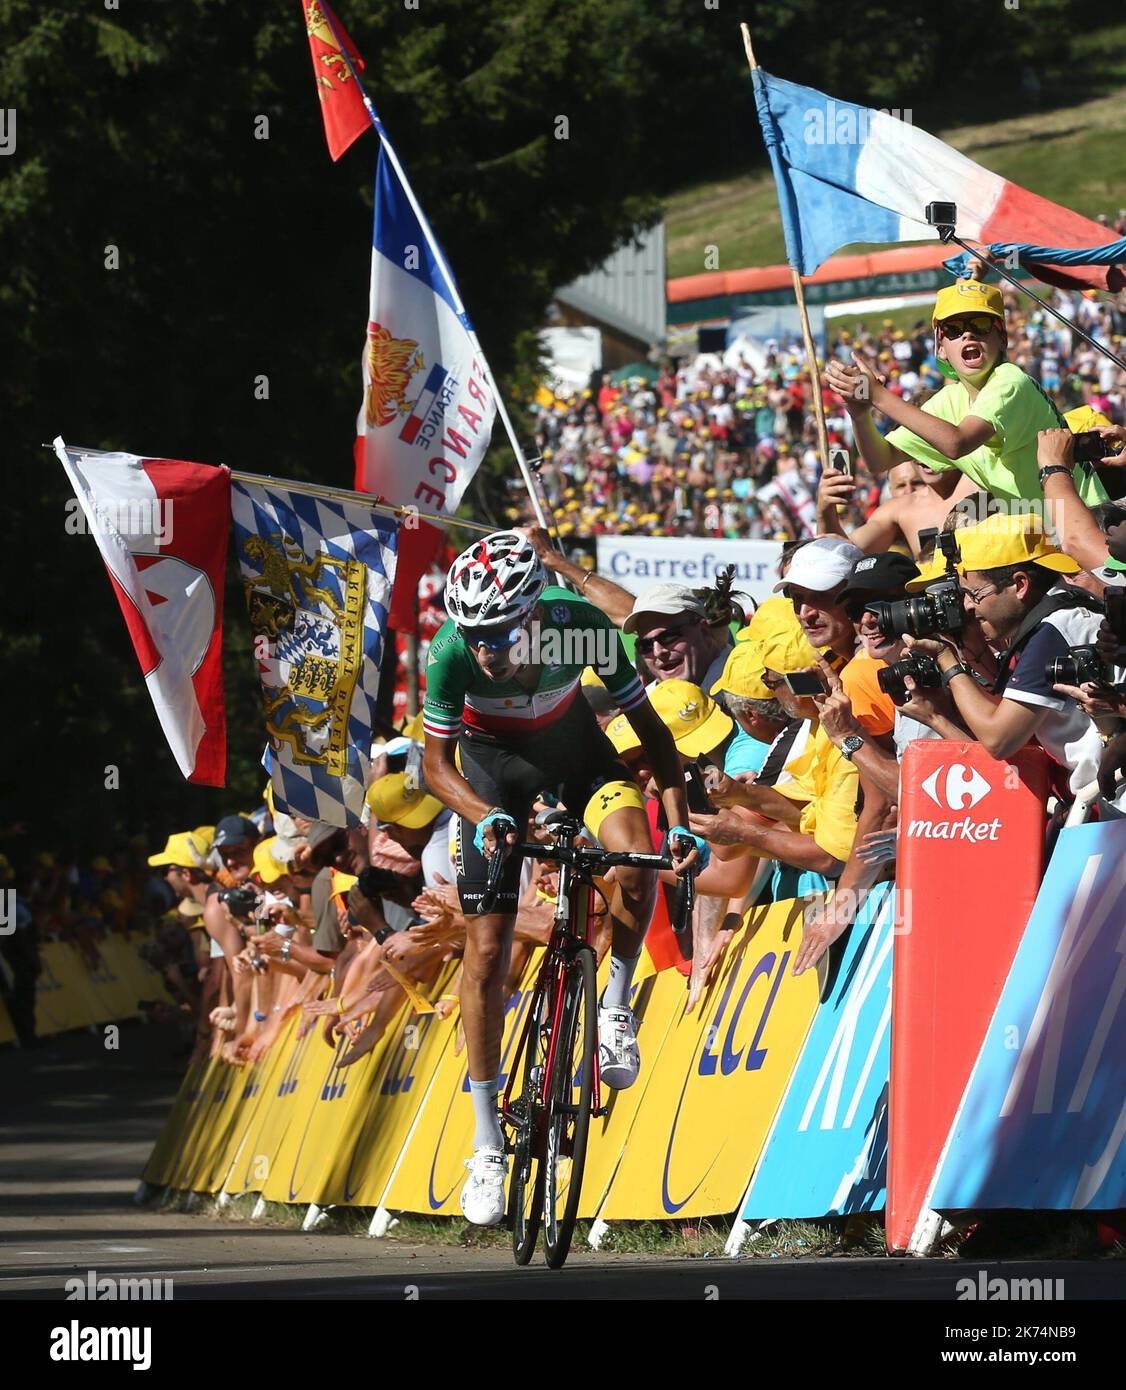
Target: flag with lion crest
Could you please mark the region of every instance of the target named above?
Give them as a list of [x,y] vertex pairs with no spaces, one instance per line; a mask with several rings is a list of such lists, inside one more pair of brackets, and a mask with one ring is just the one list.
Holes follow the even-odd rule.
[[356,505],[278,486],[232,482],[232,508],[236,547],[247,603],[272,761],[275,806],[288,814],[346,826],[359,824],[368,779],[372,730],[397,551],[397,523]]
[[399,176],[384,129],[377,125],[382,143],[376,172],[374,229],[367,332],[362,361],[364,395],[357,422],[356,487],[422,513],[454,514],[488,447],[497,404],[485,363],[475,346],[471,327],[446,260]]

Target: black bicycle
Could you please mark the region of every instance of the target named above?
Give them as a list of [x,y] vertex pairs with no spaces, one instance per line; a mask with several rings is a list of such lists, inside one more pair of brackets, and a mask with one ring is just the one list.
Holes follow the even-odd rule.
[[[604,898],[593,879],[615,866],[672,869],[668,855],[609,851],[576,841],[583,827],[580,820],[565,810],[541,811],[536,823],[554,833],[552,842],[514,845],[509,853],[559,864],[559,883],[555,919],[500,1106],[502,1123],[511,1131],[505,1146],[514,1157],[507,1210],[516,1261],[523,1266],[533,1257],[542,1221],[546,1263],[559,1269],[567,1258],[578,1212],[591,1118],[603,1115],[598,1064],[598,1013],[595,952],[591,940],[590,918],[595,894]],[[481,911],[492,909],[505,855],[493,854]]]

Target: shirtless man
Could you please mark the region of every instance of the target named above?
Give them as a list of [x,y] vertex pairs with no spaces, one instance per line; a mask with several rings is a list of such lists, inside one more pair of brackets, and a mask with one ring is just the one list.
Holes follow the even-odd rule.
[[821,534],[847,535],[850,541],[869,554],[884,553],[896,544],[905,544],[916,562],[923,558],[919,544],[919,531],[931,528],[941,528],[948,512],[956,502],[978,490],[972,478],[953,470],[940,472],[909,460],[888,469],[891,499],[879,505],[865,523],[850,533],[846,533],[836,506],[850,501],[856,489],[856,482],[850,474],[836,470],[825,470],[818,492],[818,529]]

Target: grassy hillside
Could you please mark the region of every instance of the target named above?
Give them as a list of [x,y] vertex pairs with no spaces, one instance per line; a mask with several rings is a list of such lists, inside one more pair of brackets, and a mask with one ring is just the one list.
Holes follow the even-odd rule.
[[[1126,26],[1077,38],[1073,57],[1077,96],[1086,90],[1081,77],[1088,60],[1097,59],[1103,76],[1110,72],[1122,84],[1109,94],[1074,105],[983,125],[958,127],[931,132],[983,166],[1047,198],[1092,217],[1103,211],[1113,216],[1126,202]],[[669,277],[698,274],[705,270],[705,247],[711,243],[719,248],[719,268],[725,270],[783,262],[786,257],[774,186],[756,124],[748,133],[747,164],[759,166],[753,174],[690,186],[668,200],[665,210]]]

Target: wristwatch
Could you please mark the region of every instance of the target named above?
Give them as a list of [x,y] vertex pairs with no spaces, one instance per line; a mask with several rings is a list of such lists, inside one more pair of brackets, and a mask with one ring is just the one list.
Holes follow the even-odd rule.
[[284,940],[279,953],[280,960],[284,963],[288,963],[290,958],[291,940]]
[[1071,476],[1073,471],[1071,468],[1060,464],[1054,464],[1043,467],[1039,471],[1039,479],[1042,486],[1046,479],[1054,474],[1066,474]]
[[941,685],[943,689],[946,689],[954,678],[960,675],[969,675],[970,673],[963,663],[959,661],[953,665],[941,671]]
[[851,762],[854,756],[865,743],[865,739],[858,735],[850,734],[843,739],[840,745],[840,749],[843,755]]

